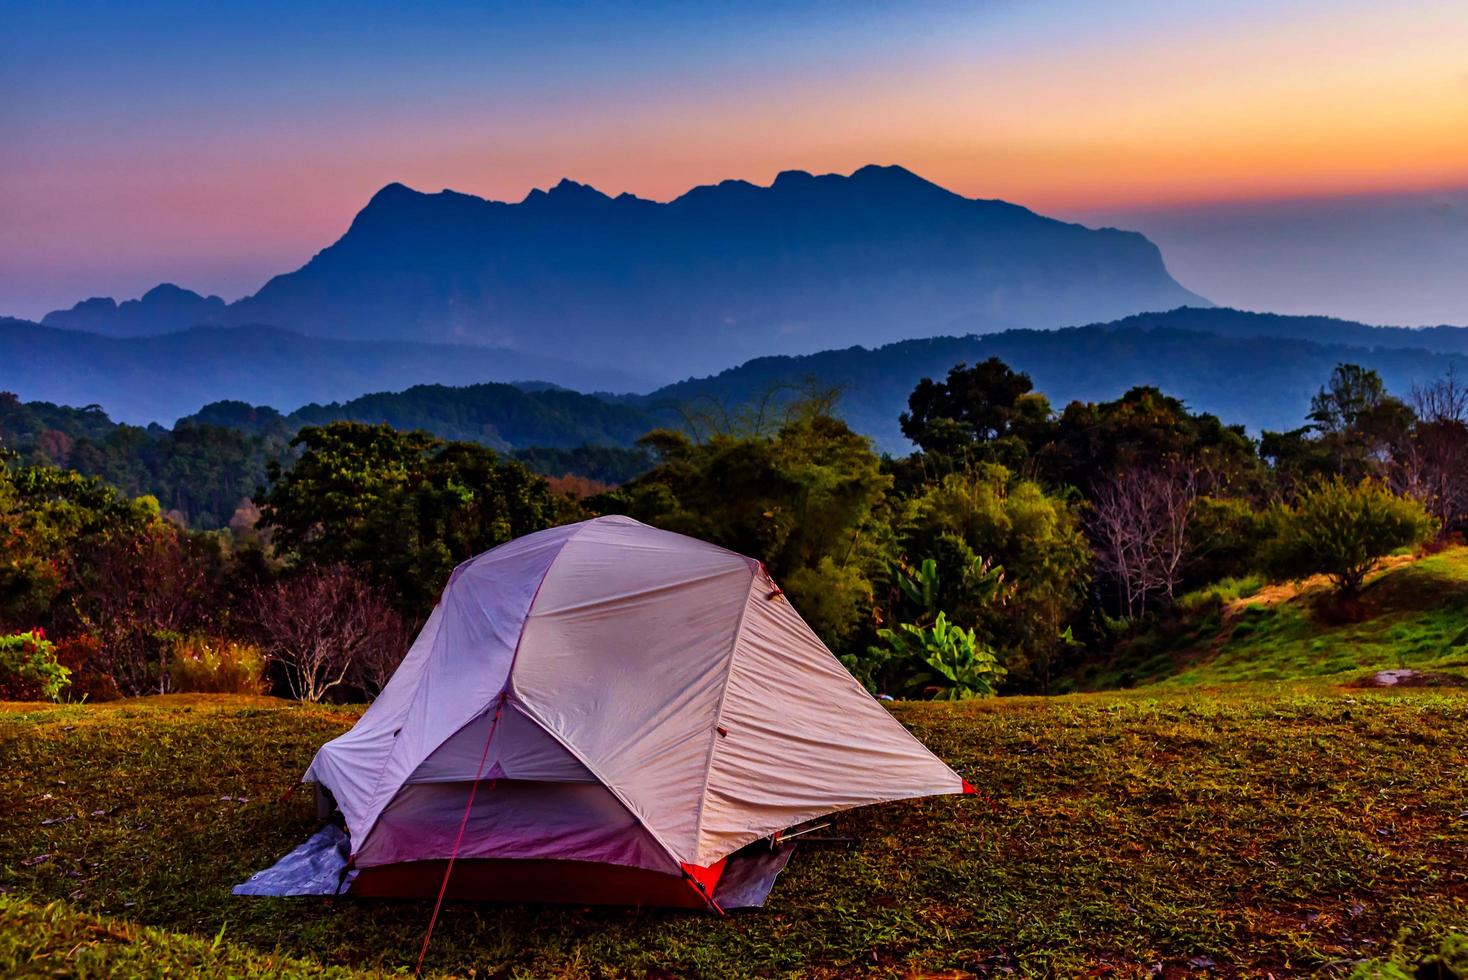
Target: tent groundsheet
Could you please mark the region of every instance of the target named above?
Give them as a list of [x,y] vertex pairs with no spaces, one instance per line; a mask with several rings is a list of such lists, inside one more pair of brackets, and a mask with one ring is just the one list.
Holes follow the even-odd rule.
[[340,828],[329,823],[270,867],[254,874],[245,882],[235,886],[232,891],[234,895],[280,897],[337,895],[346,891],[356,873],[348,868],[350,853],[350,840]]
[[[353,895],[352,886],[359,873],[349,868],[350,842],[344,831],[330,823],[270,867],[256,873],[231,891],[238,896],[283,897]],[[762,841],[744,849],[728,858],[713,898],[725,911],[763,907],[777,879],[793,855],[795,843],[772,848]],[[436,880],[434,874],[425,878]]]

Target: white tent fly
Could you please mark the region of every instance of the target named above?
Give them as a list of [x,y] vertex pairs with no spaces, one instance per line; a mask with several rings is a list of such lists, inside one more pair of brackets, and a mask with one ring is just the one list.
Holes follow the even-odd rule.
[[432,895],[453,859],[452,896],[665,905],[710,905],[742,880],[729,856],[789,828],[844,808],[969,789],[966,783],[916,739],[844,669],[792,607],[759,562],[704,542],[615,516],[545,530],[511,541],[458,566],[429,619],[386,688],[350,731],[322,746],[304,777],[344,819],[354,895]]

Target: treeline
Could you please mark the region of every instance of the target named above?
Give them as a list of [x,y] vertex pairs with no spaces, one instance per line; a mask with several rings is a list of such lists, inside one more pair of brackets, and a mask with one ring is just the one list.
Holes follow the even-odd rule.
[[[21,402],[14,394],[0,391],[0,449],[10,449],[23,463],[55,466],[98,478],[131,496],[152,496],[165,514],[195,530],[217,530],[248,520],[253,510],[251,499],[265,484],[270,460],[293,458],[292,437],[303,428],[342,416],[369,414],[375,395],[345,405],[309,406],[287,416],[270,407],[234,402],[214,402],[168,429],[157,425],[143,427],[114,423],[98,405],[74,408],[42,402]],[[529,418],[514,416],[502,424],[516,439],[584,440],[570,444],[533,445],[509,453],[569,491],[583,496],[623,482],[650,467],[650,454],[629,444],[651,424],[641,417],[635,427],[624,419],[610,431],[619,444],[597,444],[608,429],[582,423],[587,404],[613,414],[624,411],[587,395],[547,390],[525,397],[541,407]],[[422,412],[442,429],[444,413],[412,408],[421,402],[442,407],[442,386],[423,386],[393,396],[402,412],[391,415],[393,427],[411,429]],[[503,390],[523,395],[509,385],[484,385],[454,390],[466,399],[457,408],[491,417],[505,409]],[[491,446],[505,445],[498,428],[466,421],[455,437]],[[575,400],[558,425],[545,422],[568,398]]]
[[[558,486],[484,445],[356,421],[300,429],[262,466],[261,491],[222,531],[190,531],[166,519],[159,504],[41,460],[10,458],[0,476],[0,628],[9,633],[12,682],[41,684],[42,664],[71,669],[72,691],[147,691],[259,685],[297,697],[371,697],[380,688],[456,563],[523,533],[600,514],[621,513],[761,558],[796,606],[850,669],[876,692],[913,697],[968,697],[1000,691],[1052,691],[1171,609],[1185,593],[1234,576],[1328,574],[1336,583],[1336,613],[1353,616],[1365,576],[1379,556],[1461,534],[1468,509],[1468,393],[1453,375],[1397,398],[1368,369],[1340,364],[1315,395],[1304,426],[1257,439],[1154,388],[1134,388],[1115,400],[1052,406],[1026,375],[993,358],[917,384],[899,423],[917,450],[903,457],[883,456],[831,412],[832,396],[807,393],[772,410],[700,417],[688,430],[656,429],[638,442],[650,467],[631,478]],[[72,442],[70,460],[83,442],[117,437],[99,429]],[[254,439],[287,439],[263,418]],[[75,424],[99,425],[84,409]]]

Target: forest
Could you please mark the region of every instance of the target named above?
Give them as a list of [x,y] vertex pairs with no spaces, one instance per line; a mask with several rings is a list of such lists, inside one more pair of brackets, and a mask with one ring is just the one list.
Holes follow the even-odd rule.
[[1081,673],[1171,617],[1200,590],[1321,575],[1331,583],[1325,616],[1359,618],[1362,583],[1379,560],[1398,551],[1428,552],[1460,537],[1468,514],[1468,388],[1452,374],[1406,392],[1389,392],[1375,371],[1343,362],[1320,384],[1298,429],[1252,436],[1153,387],[1135,387],[1114,400],[1053,405],[1026,374],[993,357],[917,384],[898,423],[913,452],[883,455],[832,413],[838,392],[809,389],[756,410],[684,413],[685,424],[647,431],[632,449],[594,446],[499,453],[485,444],[353,420],[293,428],[283,417],[236,405],[226,426],[206,417],[156,431],[113,425],[99,410],[0,400],[0,485],[0,698],[81,701],[175,691],[269,692],[308,701],[366,701],[380,690],[456,564],[521,534],[612,512],[757,556],[840,660],[877,695],[945,700],[1073,690]]

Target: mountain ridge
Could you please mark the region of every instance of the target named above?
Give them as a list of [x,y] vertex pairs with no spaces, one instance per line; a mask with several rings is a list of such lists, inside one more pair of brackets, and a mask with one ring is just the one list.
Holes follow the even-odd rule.
[[552,357],[485,347],[393,341],[357,341],[309,337],[274,326],[204,326],[166,334],[119,338],[0,316],[0,390],[13,390],[25,399],[67,404],[102,403],[114,418],[131,424],[170,423],[211,401],[232,398],[291,407],[352,399],[371,391],[398,390],[420,383],[466,385],[485,382],[543,381],[578,390],[625,390],[649,387],[652,380],[609,367],[590,367]]
[[[548,386],[522,383],[532,376],[575,391],[538,399],[541,406],[571,421],[560,431],[587,433],[610,444],[626,444],[639,425],[631,415],[607,415],[585,398],[636,409],[648,425],[678,425],[686,409],[731,410],[780,388],[789,394],[809,387],[842,388],[838,411],[886,450],[902,453],[907,448],[895,421],[913,387],[922,377],[942,377],[955,363],[997,356],[1030,374],[1059,407],[1071,399],[1113,399],[1133,385],[1155,385],[1195,407],[1254,430],[1302,425],[1312,395],[1339,361],[1354,361],[1380,371],[1390,389],[1401,395],[1449,370],[1468,374],[1468,328],[1419,329],[1377,327],[1326,318],[1282,317],[1222,309],[1181,309],[1102,324],[1048,331],[1031,330],[913,339],[870,348],[856,345],[804,355],[766,355],[711,374],[656,387],[650,383],[620,385],[607,376],[543,378],[553,365],[527,363],[513,352],[404,343],[346,342],[301,337],[275,328],[211,328],[158,338],[118,339],[0,319],[0,390],[11,389],[27,400],[72,404],[101,403],[114,417],[130,422],[173,421],[221,400],[241,401],[320,421],[335,417],[389,421],[516,448],[517,398],[482,387],[486,382],[517,382],[525,392]],[[376,354],[366,366],[343,363],[338,351]],[[432,397],[400,397],[415,386]],[[1262,331],[1307,334],[1282,339]],[[1362,341],[1340,343],[1331,334]],[[167,411],[147,411],[163,402]]]
[[612,358],[664,380],[710,371],[774,350],[799,354],[855,343],[884,344],[960,323],[965,331],[1060,326],[1205,301],[1171,278],[1158,248],[1139,233],[1062,222],[1009,202],[964,197],[900,167],[868,165],[846,175],[784,170],[766,187],[737,179],[697,186],[664,203],[622,193],[615,197],[568,178],[511,204],[448,190],[426,194],[394,181],[373,194],[342,236],[296,270],[271,277],[258,291],[231,304],[188,292],[148,325],[140,301],[94,300],[48,314],[41,323],[111,334],[163,332],[183,326],[266,323],[308,335],[359,340],[411,340],[499,347],[595,364]]

